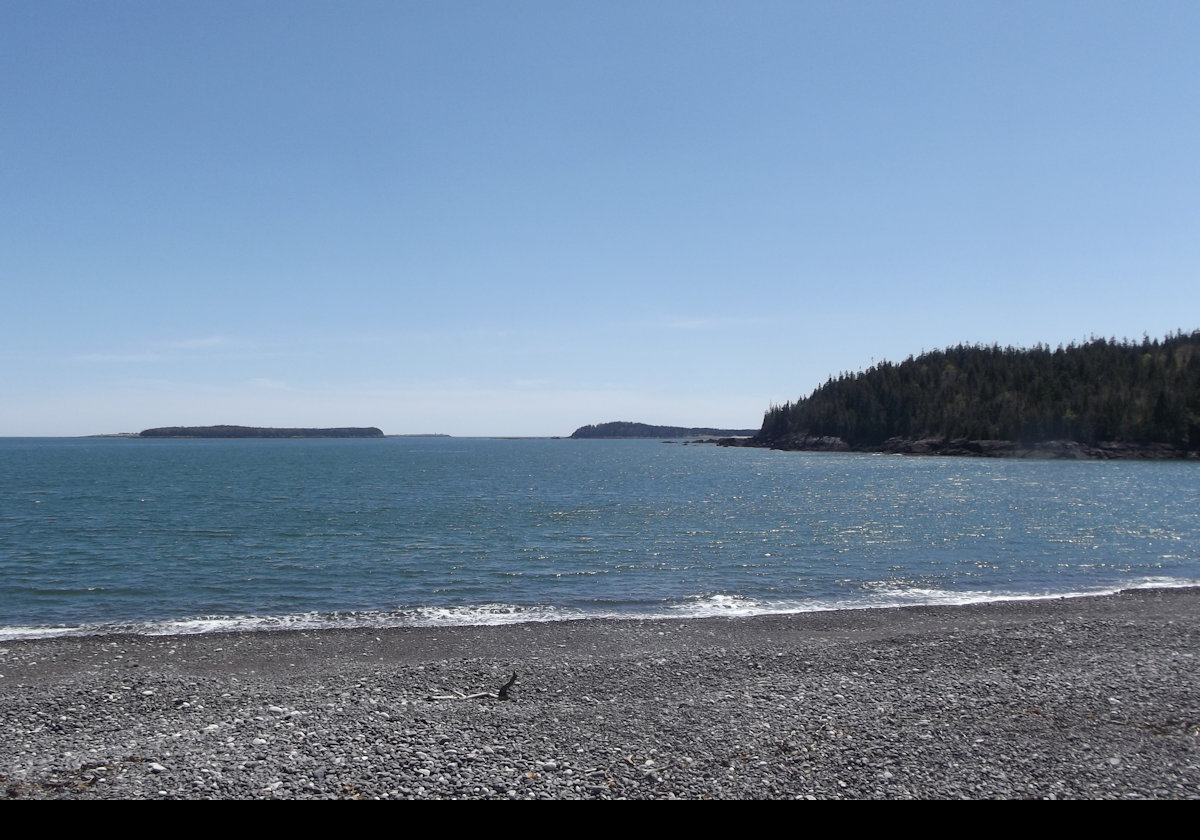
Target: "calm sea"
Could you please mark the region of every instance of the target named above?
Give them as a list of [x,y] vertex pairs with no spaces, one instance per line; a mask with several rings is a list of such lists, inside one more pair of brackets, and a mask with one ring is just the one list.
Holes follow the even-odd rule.
[[0,638],[107,632],[184,633],[216,629],[509,622],[600,616],[626,618],[779,612],[1046,597],[1200,583],[1200,463],[1018,461],[777,452],[651,441],[608,441],[391,438],[379,440],[236,440],[0,439]]

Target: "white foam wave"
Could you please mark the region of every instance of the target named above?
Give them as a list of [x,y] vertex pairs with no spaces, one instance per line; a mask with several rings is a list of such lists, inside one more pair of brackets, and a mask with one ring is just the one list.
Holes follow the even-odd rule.
[[673,605],[652,617],[697,618],[720,616],[745,616],[761,614],[775,611],[780,605],[772,605],[743,595],[713,594],[689,596],[683,603]]
[[590,617],[586,613],[547,606],[533,606],[529,607],[495,603],[479,605],[446,607],[424,607],[409,611],[403,611],[397,614],[405,626],[425,626],[497,625],[536,622],[552,622]]
[[0,627],[0,641],[10,641],[28,639],[40,639],[64,636],[79,635],[80,628],[62,627],[47,627],[11,626],[9,627]]
[[276,616],[213,616],[153,622],[46,627],[26,626],[0,627],[0,642],[64,637],[124,634],[156,636],[187,635],[224,632],[489,625],[500,625],[598,619],[636,620],[659,619],[682,619],[789,614],[854,609],[875,609],[914,606],[951,606],[1008,601],[1029,601],[1107,595],[1133,590],[1200,587],[1200,580],[1154,576],[1128,580],[1116,585],[1071,591],[1007,592],[992,590],[950,590],[879,582],[867,587],[862,595],[828,599],[758,599],[738,594],[704,593],[685,597],[681,602],[645,609],[566,608],[546,605],[523,606],[499,603],[453,606],[434,606],[392,611],[366,611],[335,613],[310,613]]

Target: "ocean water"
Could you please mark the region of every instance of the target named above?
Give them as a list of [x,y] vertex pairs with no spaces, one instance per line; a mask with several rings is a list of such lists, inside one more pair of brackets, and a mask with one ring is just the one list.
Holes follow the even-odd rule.
[[110,632],[183,633],[242,628],[465,624],[603,617],[686,617],[1069,596],[1140,587],[1200,584],[1200,463],[1022,461],[782,452],[665,442],[416,438],[369,440],[153,440],[97,439],[0,439],[0,639]]

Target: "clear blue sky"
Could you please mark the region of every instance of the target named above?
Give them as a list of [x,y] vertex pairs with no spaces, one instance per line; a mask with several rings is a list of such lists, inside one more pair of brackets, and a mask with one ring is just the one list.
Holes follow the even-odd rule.
[[800,2],[405,2],[0,0],[0,435],[76,435],[182,424],[377,425],[389,433],[552,435],[603,420],[757,428],[766,407],[805,395],[831,375],[961,342],[1023,346],[1200,329],[1200,2],[1148,2]]

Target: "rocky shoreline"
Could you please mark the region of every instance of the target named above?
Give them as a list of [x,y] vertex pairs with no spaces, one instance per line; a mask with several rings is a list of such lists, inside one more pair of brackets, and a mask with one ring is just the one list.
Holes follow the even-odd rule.
[[[211,798],[1200,798],[1200,590],[1138,590],[1111,596],[950,607],[861,610],[765,617],[668,621],[585,621],[505,626],[298,631],[159,637],[109,636],[0,642],[0,787],[10,799]],[[518,675],[507,702],[494,696],[514,671]]]
[[859,452],[868,453],[1006,458],[1084,460],[1198,460],[1200,452],[1160,443],[1142,444],[1119,442],[1102,442],[1092,445],[1070,440],[1058,440],[1027,443],[1008,440],[982,440],[935,438],[912,439],[904,438],[891,438],[878,445],[852,446],[840,437],[795,436],[771,441],[758,438],[724,438],[713,441],[722,446],[766,448],[787,451],[826,452]]

